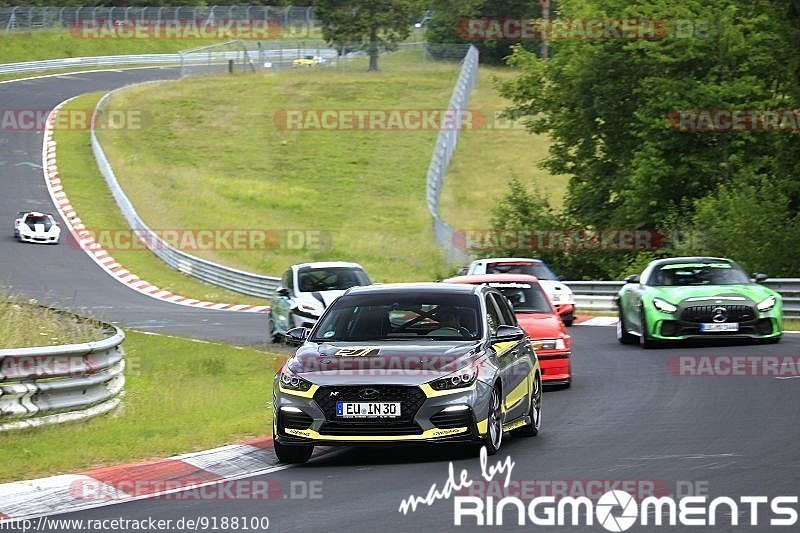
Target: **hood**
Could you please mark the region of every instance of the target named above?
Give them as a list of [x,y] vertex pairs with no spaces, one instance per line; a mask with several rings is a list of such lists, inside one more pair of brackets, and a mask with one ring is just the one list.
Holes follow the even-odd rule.
[[306,343],[287,363],[291,371],[318,385],[354,385],[382,383],[417,385],[445,376],[477,360],[482,354],[479,341],[462,341],[446,342],[442,341],[381,343],[371,344],[367,341],[358,343]]
[[[716,297],[744,297],[757,304],[772,295],[778,295],[772,289],[756,283],[748,284],[726,285],[682,286],[678,287],[670,286],[651,287],[648,293],[655,297],[659,297],[675,305],[679,304],[689,298],[712,299]],[[737,303],[746,304],[746,301],[729,301],[724,303],[736,304]]]
[[566,336],[566,332],[565,327],[560,317],[551,314],[537,313],[518,313],[516,317],[520,326],[527,334],[532,339],[551,339]]

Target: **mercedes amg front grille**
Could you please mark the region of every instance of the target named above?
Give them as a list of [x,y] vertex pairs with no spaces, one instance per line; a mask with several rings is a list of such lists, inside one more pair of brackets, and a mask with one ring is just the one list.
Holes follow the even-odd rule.
[[688,322],[702,323],[723,322],[745,322],[754,320],[756,316],[754,309],[750,306],[744,305],[721,305],[704,305],[687,307],[681,314],[681,320]]

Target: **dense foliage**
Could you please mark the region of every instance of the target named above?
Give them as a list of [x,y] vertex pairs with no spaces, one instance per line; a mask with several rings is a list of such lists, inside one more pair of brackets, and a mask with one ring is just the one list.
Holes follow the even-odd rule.
[[783,131],[724,130],[688,131],[680,130],[668,119],[685,110],[798,110],[800,106],[800,8],[782,0],[561,0],[557,18],[643,18],[663,20],[670,32],[659,40],[552,40],[552,58],[546,61],[518,46],[508,62],[522,71],[518,77],[499,86],[502,94],[515,102],[509,112],[526,120],[530,131],[549,134],[553,142],[545,166],[553,173],[571,177],[564,209],[557,213],[523,187],[513,187],[494,215],[498,227],[541,227],[541,223],[574,228],[658,228],[666,235],[665,247],[641,253],[565,253],[558,257],[565,275],[577,278],[614,278],[637,270],[652,257],[679,254],[708,254],[734,257],[751,270],[765,271],[773,276],[796,276],[800,271],[800,256],[792,250],[800,235],[800,180],[795,173],[800,159],[799,127],[790,123]]

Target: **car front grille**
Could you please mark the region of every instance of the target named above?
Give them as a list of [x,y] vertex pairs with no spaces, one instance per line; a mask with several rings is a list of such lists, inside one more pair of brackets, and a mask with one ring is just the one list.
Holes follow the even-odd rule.
[[[409,423],[413,422],[415,415],[424,402],[426,398],[421,389],[417,386],[387,385],[362,385],[358,386],[322,386],[316,392],[313,398],[325,415],[326,420],[354,427],[358,425],[371,426],[377,425],[385,427],[395,423]],[[400,402],[401,412],[400,416],[396,418],[362,419],[343,419],[336,416],[336,402]],[[368,389],[378,391],[365,398],[363,392]]]
[[701,306],[695,306],[687,307],[681,314],[681,320],[686,322],[703,323],[710,323],[715,322],[715,310],[720,308],[725,309],[725,322],[745,322],[754,320],[756,316],[754,309],[750,306],[744,305],[703,305]]

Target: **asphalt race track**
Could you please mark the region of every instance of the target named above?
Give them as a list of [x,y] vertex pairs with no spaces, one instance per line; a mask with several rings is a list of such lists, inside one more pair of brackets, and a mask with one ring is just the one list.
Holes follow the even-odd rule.
[[[259,314],[204,310],[162,302],[131,290],[105,273],[78,247],[69,245],[66,231],[59,246],[32,245],[15,242],[12,233],[13,221],[17,211],[33,209],[56,213],[46,188],[41,168],[42,131],[10,131],[0,130],[0,286],[10,286],[13,293],[37,299],[42,302],[115,322],[138,330],[181,335],[200,339],[225,341],[240,344],[256,344],[264,342],[265,315]],[[0,101],[5,109],[30,110],[48,110],[64,100],[84,93],[109,90],[136,82],[179,77],[175,68],[149,68],[119,71],[78,73],[0,84]]]
[[[797,405],[800,380],[769,377],[682,377],[667,372],[667,361],[673,356],[794,355],[800,354],[800,335],[787,335],[779,345],[742,345],[703,347],[677,347],[653,350],[618,345],[611,327],[573,327],[575,381],[571,389],[546,392],[543,403],[543,431],[538,437],[507,439],[499,455],[489,458],[489,464],[509,455],[515,463],[511,477],[513,481],[538,480],[546,482],[590,480],[653,483],[668,494],[683,495],[676,490],[689,484],[713,497],[797,495],[800,484],[800,456],[796,448],[800,434],[800,410]],[[481,479],[479,462],[470,449],[418,447],[343,448],[302,466],[289,468],[257,479],[278,483],[286,495],[292,485],[304,481],[321,486],[321,499],[278,499],[271,501],[182,501],[178,499],[151,499],[64,515],[55,518],[102,518],[171,519],[207,517],[269,517],[271,531],[440,531],[453,527],[453,502],[448,500],[421,507],[406,516],[398,512],[401,501],[410,495],[425,496],[433,482],[441,488],[448,476],[448,461],[453,460],[456,474],[465,467],[471,479]],[[512,529],[563,531],[606,531],[601,527],[540,527],[528,523],[521,529],[514,521]],[[769,526],[735,528],[719,526],[690,528],[694,531],[769,531]],[[666,531],[672,528],[635,525],[630,531]],[[739,519],[746,523],[750,514],[742,507]],[[728,525],[730,518],[721,514],[721,523]]]
[[[677,488],[692,487],[711,496],[796,496],[800,485],[800,408],[800,378],[680,376],[668,371],[668,362],[679,356],[800,356],[800,335],[786,335],[780,344],[666,348],[654,350],[618,345],[611,327],[573,327],[573,388],[545,393],[543,432],[537,438],[507,438],[500,454],[489,459],[490,466],[509,455],[515,464],[510,478],[517,483],[588,488],[590,482],[603,482],[607,488],[657,487],[675,496],[688,495]],[[404,515],[398,512],[402,500],[412,495],[425,496],[433,482],[441,488],[448,476],[448,462],[453,460],[456,473],[466,468],[470,479],[481,479],[479,462],[473,449],[450,447],[340,448],[301,466],[288,468],[249,480],[269,480],[283,491],[275,500],[231,499],[202,500],[162,497],[93,509],[52,518],[198,519],[268,517],[271,531],[440,531],[453,527],[453,502],[448,498]],[[210,311],[163,303],[130,290],[104,273],[81,250],[63,244],[51,247],[18,244],[10,235],[14,214],[23,209],[53,210],[40,170],[23,164],[40,164],[41,132],[2,132],[0,174],[0,220],[8,226],[0,234],[0,283],[12,286],[14,291],[47,302],[85,312],[143,330],[251,344],[263,342],[264,315]],[[0,85],[0,100],[7,109],[48,109],[65,99],[81,93],[111,89],[132,82],[177,76],[173,69],[143,70],[76,74]],[[528,522],[520,529],[507,511],[505,529],[568,531],[606,531],[601,526],[541,528]],[[732,528],[724,524],[692,531],[768,531],[768,526]],[[304,481],[320,489],[319,498],[305,498]],[[747,506],[740,506],[740,520],[748,522],[750,514]],[[630,531],[674,530],[636,525]],[[731,518],[722,514],[721,522],[728,525]],[[464,530],[474,529],[468,518]],[[614,487],[607,483],[629,483]]]

